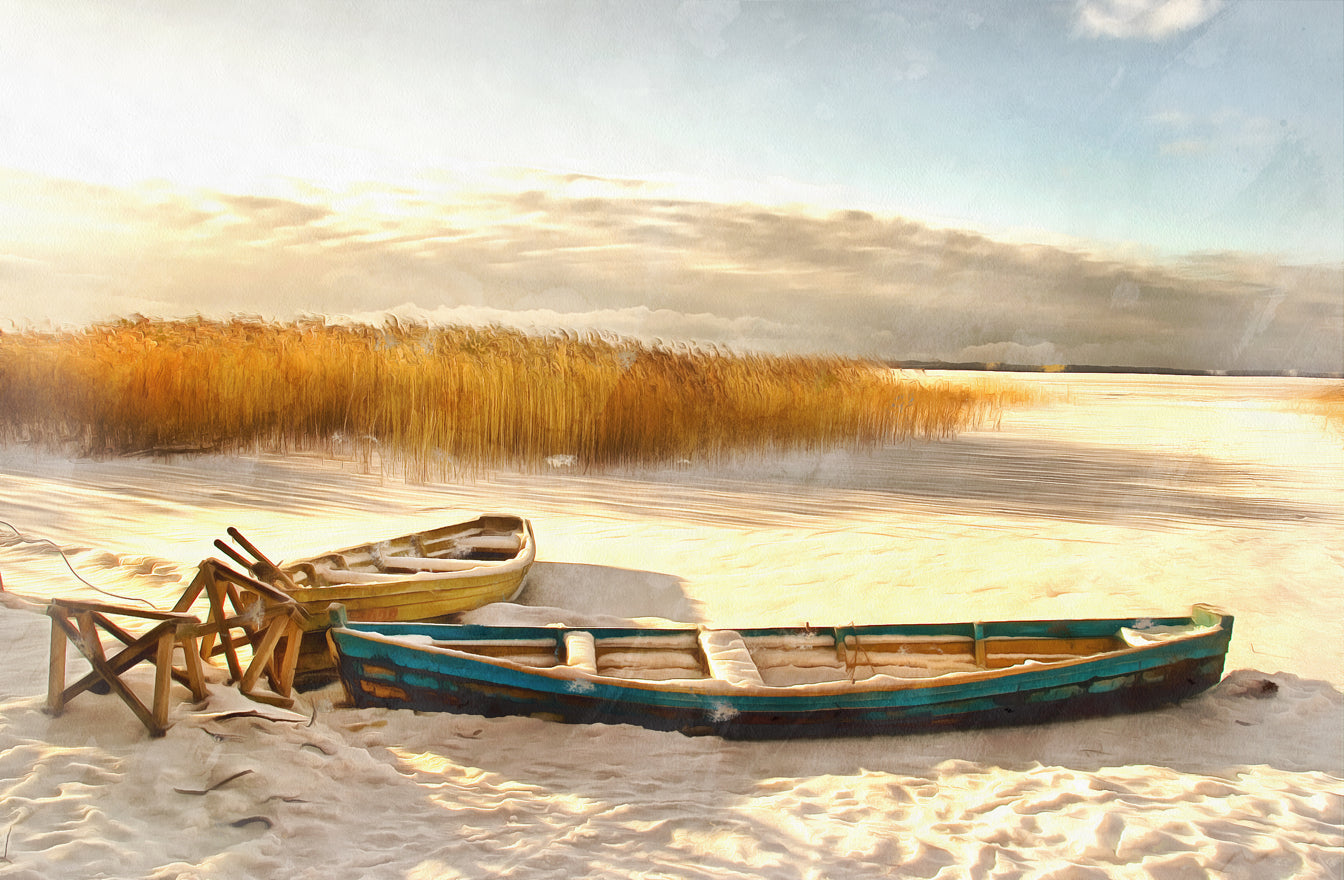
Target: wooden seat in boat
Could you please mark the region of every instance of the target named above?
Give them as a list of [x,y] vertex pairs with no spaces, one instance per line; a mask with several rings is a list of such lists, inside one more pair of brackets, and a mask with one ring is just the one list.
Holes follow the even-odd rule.
[[764,681],[757,666],[740,634],[730,630],[704,630],[699,635],[699,640],[707,662],[711,677],[719,679],[741,687],[764,687]]
[[591,633],[586,631],[571,631],[564,634],[564,639],[566,663],[569,667],[581,670],[590,674],[596,675],[598,671],[595,639]]

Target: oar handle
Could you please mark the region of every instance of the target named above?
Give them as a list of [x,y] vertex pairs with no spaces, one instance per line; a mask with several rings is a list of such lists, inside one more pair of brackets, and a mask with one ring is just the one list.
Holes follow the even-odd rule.
[[267,579],[273,577],[283,582],[286,588],[293,590],[299,589],[292,579],[234,527],[228,527],[227,531],[230,537],[257,560],[257,563],[250,564],[244,563],[250,569],[260,574],[259,568],[264,565]]
[[274,566],[274,564],[254,545],[234,527],[228,527],[227,532],[232,539],[248,552],[252,554],[254,558],[268,565]]
[[225,554],[232,560],[254,574],[257,574],[256,567],[256,563],[248,560],[236,550],[220,539],[214,540],[214,546]]

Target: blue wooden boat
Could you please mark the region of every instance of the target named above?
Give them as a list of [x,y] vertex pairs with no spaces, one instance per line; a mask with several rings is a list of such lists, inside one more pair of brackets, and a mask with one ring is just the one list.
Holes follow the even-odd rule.
[[329,644],[353,705],[500,716],[521,715],[572,723],[632,724],[648,728],[747,739],[912,733],[1048,721],[1146,710],[1192,697],[1220,681],[1234,617],[1198,604],[1188,617],[746,629],[495,626],[412,623],[356,623],[333,605]]

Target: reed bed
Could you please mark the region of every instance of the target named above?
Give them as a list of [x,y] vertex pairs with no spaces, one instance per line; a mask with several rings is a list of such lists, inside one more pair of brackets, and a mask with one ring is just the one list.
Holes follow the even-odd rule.
[[1344,384],[1335,384],[1308,399],[1307,404],[1308,408],[1323,415],[1330,426],[1335,430],[1344,433]]
[[319,321],[280,324],[245,320],[155,321],[140,319],[98,325],[78,331],[0,333],[0,439],[61,445],[94,455],[181,451],[326,450],[345,445],[402,465],[408,476],[427,476],[448,467],[538,466],[560,454],[588,468],[719,459],[736,454],[871,446],[908,438],[947,438],[1026,398],[1007,384],[964,385],[903,378],[878,363],[835,357],[766,357],[687,347],[652,346],[590,334],[531,335],[499,327],[335,326]]

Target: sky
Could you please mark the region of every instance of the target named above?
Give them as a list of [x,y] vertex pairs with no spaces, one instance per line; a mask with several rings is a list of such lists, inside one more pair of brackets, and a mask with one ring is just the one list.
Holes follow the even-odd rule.
[[127,315],[378,315],[596,330],[768,351],[823,351],[891,358],[1344,371],[1344,0],[1078,0],[1074,2],[589,2],[372,2],[96,3],[7,0],[0,20],[0,327],[63,326]]

